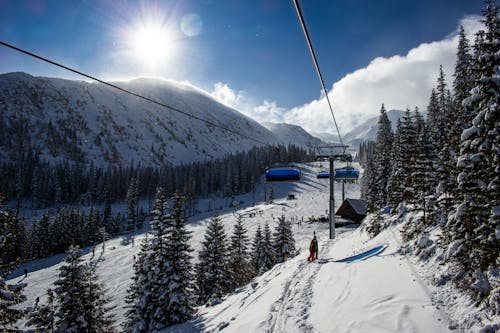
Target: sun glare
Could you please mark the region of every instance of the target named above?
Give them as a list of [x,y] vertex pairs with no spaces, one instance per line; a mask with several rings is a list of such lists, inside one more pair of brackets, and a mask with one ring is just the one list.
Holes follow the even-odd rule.
[[132,32],[131,44],[134,56],[144,64],[152,67],[164,65],[171,59],[176,51],[173,32],[167,28],[162,26],[149,25],[137,28],[136,30]]

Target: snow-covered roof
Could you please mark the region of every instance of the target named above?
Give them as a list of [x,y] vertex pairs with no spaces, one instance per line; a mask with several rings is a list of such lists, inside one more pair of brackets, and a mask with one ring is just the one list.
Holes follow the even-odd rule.
[[362,215],[366,215],[367,212],[366,207],[366,202],[365,200],[357,199],[346,199],[345,202],[348,202],[357,214]]

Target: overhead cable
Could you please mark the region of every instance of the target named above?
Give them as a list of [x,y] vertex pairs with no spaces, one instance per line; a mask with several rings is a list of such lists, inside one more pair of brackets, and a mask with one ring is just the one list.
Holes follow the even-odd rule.
[[318,75],[320,82],[328,104],[339,139],[341,145],[343,146],[343,144],[339,129],[336,121],[331,103],[325,86],[322,74],[320,70],[317,58],[309,35],[301,9],[299,4],[299,0],[293,0],[297,13],[298,17],[304,33],[311,55]]

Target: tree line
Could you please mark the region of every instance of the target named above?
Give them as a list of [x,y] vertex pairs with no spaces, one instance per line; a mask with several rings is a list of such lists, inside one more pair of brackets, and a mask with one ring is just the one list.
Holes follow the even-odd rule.
[[[42,173],[35,178],[43,180],[45,185],[41,187],[31,187],[32,191],[24,194],[32,196],[33,207],[40,207],[33,203],[43,202],[43,206],[53,204],[54,213],[44,212],[40,217],[33,217],[29,226],[23,216],[14,211],[14,221],[4,233],[9,233],[10,250],[2,254],[3,259],[8,263],[20,260],[36,259],[67,251],[71,245],[83,247],[94,245],[106,238],[129,233],[141,229],[148,215],[139,204],[140,199],[150,200],[149,187],[159,185],[170,195],[178,190],[186,194],[185,204],[189,217],[196,212],[196,199],[210,194],[230,198],[235,195],[253,191],[266,167],[279,163],[303,162],[312,160],[312,152],[292,145],[282,146],[256,147],[249,151],[228,156],[224,159],[156,169],[136,167],[109,169],[105,172],[92,166],[85,172],[79,166],[66,164],[54,168],[48,164],[39,165],[32,169]],[[112,212],[112,202],[126,201],[126,212]],[[88,212],[72,206],[77,204],[88,205]],[[56,184],[66,184],[58,190],[52,188]],[[10,199],[21,200],[15,192]],[[60,175],[65,181],[58,181]],[[6,179],[1,177],[5,184]],[[56,197],[62,198],[54,201]]]
[[[281,216],[273,233],[266,221],[263,231],[259,225],[254,237],[252,246],[241,215],[237,215],[230,238],[226,234],[221,219],[215,215],[208,224],[197,263],[193,266],[190,243],[190,232],[186,230],[185,196],[175,193],[172,199],[173,207],[168,207],[167,196],[163,188],[158,188],[154,208],[151,212],[151,230],[143,239],[139,253],[134,263],[134,273],[132,281],[127,291],[125,320],[122,324],[122,332],[149,332],[187,321],[196,316],[196,306],[220,302],[225,295],[244,285],[257,275],[267,271],[275,265],[296,254],[295,243],[290,221]],[[26,309],[14,307],[27,299],[22,293],[25,283],[7,284],[5,280],[6,275],[15,265],[0,261],[0,329],[15,331],[16,323],[21,318],[27,318],[27,325],[37,332],[117,332],[108,298],[96,272],[97,261],[83,262],[80,247],[71,245],[53,288],[48,288],[44,303],[37,298],[34,305]],[[14,215],[2,208],[0,212],[0,226],[10,230],[9,224],[15,223]],[[0,237],[0,250],[5,251],[9,245],[5,237]]]
[[41,159],[35,151],[28,150],[16,160],[4,161],[0,165],[0,191],[6,198],[7,202],[16,202],[18,208],[23,204],[35,209],[67,204],[82,204],[88,206],[108,201],[112,203],[125,200],[132,181],[136,181],[137,197],[154,199],[156,187],[161,185],[170,195],[180,190],[189,197],[196,197],[214,194],[227,197],[250,192],[266,168],[276,163],[307,162],[313,159],[312,151],[290,144],[255,147],[250,150],[227,155],[223,158],[180,165],[164,165],[160,167],[148,167],[132,163],[128,166],[110,166],[106,168],[95,167],[92,162],[88,165],[76,162],[66,161],[56,164]]
[[439,250],[444,264],[450,264],[446,277],[468,292],[481,304],[486,304],[496,315],[500,314],[500,286],[498,282],[498,261],[500,250],[498,234],[500,198],[499,166],[500,162],[500,123],[499,107],[500,103],[499,82],[500,33],[498,8],[491,0],[487,5],[482,21],[487,29],[477,32],[472,48],[462,27],[460,31],[452,90],[446,85],[444,72],[441,67],[436,86],[431,92],[425,119],[418,109],[411,111],[407,109],[404,116],[398,121],[394,134],[383,104],[381,108],[376,141],[363,144],[360,148],[360,158],[365,168],[362,186],[362,195],[366,199],[368,210],[377,214],[368,229],[375,235],[383,227],[379,214],[386,206],[395,210],[398,206],[423,211],[423,215],[405,228],[403,236],[406,241],[425,235],[429,227],[440,227]]

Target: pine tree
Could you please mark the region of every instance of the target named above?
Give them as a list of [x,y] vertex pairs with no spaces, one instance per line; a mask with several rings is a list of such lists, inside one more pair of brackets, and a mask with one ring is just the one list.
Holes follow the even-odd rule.
[[15,262],[6,262],[5,255],[11,253],[15,245],[11,240],[12,238],[12,232],[15,221],[12,213],[4,209],[3,204],[3,196],[0,194],[0,331],[8,331],[14,328],[15,323],[24,316],[24,311],[15,307],[26,299],[22,292],[26,284],[19,283],[15,284],[7,284],[5,281],[7,275],[15,266]]
[[377,134],[375,146],[374,162],[374,184],[372,185],[375,193],[373,193],[375,201],[373,206],[382,207],[386,205],[388,201],[388,195],[387,191],[388,183],[391,171],[391,151],[394,138],[390,122],[386,113],[385,106],[382,104],[379,117]]
[[172,214],[167,217],[169,228],[166,240],[169,248],[169,264],[166,278],[162,283],[168,297],[168,301],[164,303],[164,308],[156,308],[156,314],[164,317],[165,322],[169,325],[178,324],[191,319],[194,313],[194,298],[192,280],[191,253],[192,251],[189,245],[190,233],[185,227],[185,218],[184,197],[177,193],[173,196],[173,205]]
[[450,131],[450,145],[452,150],[457,154],[460,152],[460,139],[462,131],[467,127],[471,120],[467,115],[467,110],[463,105],[463,101],[470,95],[470,91],[473,83],[470,77],[471,67],[471,59],[469,42],[466,36],[463,26],[460,26],[459,39],[457,53],[457,59],[455,65],[453,88],[453,97],[455,113],[456,117],[448,129]]
[[87,264],[86,277],[87,284],[86,289],[85,297],[88,301],[86,308],[85,316],[88,324],[87,328],[88,332],[107,333],[115,332],[114,326],[114,317],[109,312],[114,308],[108,305],[111,300],[105,295],[106,291],[104,285],[99,281],[99,277],[96,270],[97,268],[95,263]]
[[280,216],[282,217],[278,217],[278,224],[273,235],[273,239],[274,251],[276,259],[276,262],[284,262],[289,256],[294,254],[295,250],[295,240],[293,236],[293,230],[292,232],[291,222],[286,220],[284,215]]
[[419,130],[416,148],[416,154],[415,167],[411,177],[417,200],[418,203],[421,204],[423,209],[428,209],[424,207],[429,205],[431,201],[431,197],[434,191],[437,182],[435,176],[433,165],[435,158],[433,155],[434,150],[430,141],[427,129],[425,125]]
[[230,290],[229,281],[228,249],[226,245],[226,236],[222,222],[219,216],[215,216],[209,221],[204,239],[202,242],[202,248],[199,254],[199,261],[196,267],[196,292],[198,300],[198,304],[203,304],[217,302],[221,300],[224,294]]
[[166,282],[169,278],[170,260],[171,251],[168,236],[169,230],[172,224],[172,220],[166,212],[167,204],[166,198],[163,190],[160,187],[157,192],[157,198],[155,204],[155,208],[152,213],[151,228],[151,243],[150,248],[151,256],[148,277],[148,284],[151,289],[145,292],[151,293],[151,300],[146,306],[146,313],[151,315],[150,320],[147,324],[149,330],[165,328],[169,323],[162,310],[168,307],[170,300],[169,290]]
[[231,274],[232,290],[249,282],[253,276],[253,270],[249,258],[248,244],[249,240],[247,234],[247,230],[243,223],[243,217],[238,213],[231,237],[229,266],[230,266]]
[[268,222],[265,223],[263,234],[258,244],[256,250],[256,262],[257,270],[258,274],[262,274],[270,269],[274,266],[276,261],[274,249],[272,245],[271,233]]
[[361,179],[361,196],[366,202],[368,212],[372,212],[376,211],[378,198],[377,197],[378,189],[376,183],[376,168],[374,163],[374,159],[371,157],[366,160],[364,168],[365,170]]
[[149,305],[153,300],[152,288],[150,276],[151,268],[153,265],[153,256],[151,253],[151,242],[147,234],[141,242],[140,250],[134,265],[134,271],[133,280],[127,291],[127,295],[125,301],[127,303],[125,315],[126,319],[122,325],[125,332],[129,333],[134,332],[141,333],[150,332],[150,324],[152,316],[152,310]]
[[97,278],[94,267],[84,263],[80,256],[80,251],[78,247],[71,246],[63,265],[60,269],[59,279],[55,282],[56,306],[55,312],[56,320],[55,325],[56,331],[65,332],[112,332],[113,330],[111,317],[106,312],[110,310],[105,306],[108,301],[104,296],[102,285],[97,282]]
[[393,154],[392,158],[393,162],[391,175],[388,182],[389,202],[392,207],[396,207],[403,200],[410,203],[416,202],[415,194],[411,178],[414,171],[416,156],[415,158],[416,151],[415,147],[416,143],[416,132],[410,110],[407,108],[405,115],[398,122],[396,134],[394,139],[392,152]]
[[498,22],[498,9],[493,2],[488,2],[483,21],[488,30],[479,32],[476,39],[474,67],[477,72],[475,86],[471,91],[471,96],[465,99],[463,104],[465,108],[475,115],[470,127],[464,130],[461,137],[461,150],[457,165],[459,169],[458,186],[463,194],[461,202],[457,208],[454,217],[449,219],[447,227],[453,246],[459,245],[458,250],[454,252],[452,258],[460,269],[468,273],[471,279],[475,279],[477,272],[485,272],[490,265],[494,266],[499,255],[500,248],[496,233],[498,227],[499,185],[499,154],[500,118],[499,111],[500,99],[498,78],[499,74],[499,57],[500,41]]
[[40,220],[37,224],[33,226],[35,228],[34,235],[35,239],[31,241],[36,242],[37,246],[33,247],[34,253],[34,258],[43,258],[53,253],[52,247],[52,239],[53,235],[51,233],[51,225],[50,216],[47,214],[43,214]]
[[133,177],[130,182],[127,192],[126,198],[127,206],[127,232],[134,232],[137,222],[137,217],[138,195],[138,181],[137,177]]
[[263,237],[262,233],[262,229],[260,225],[259,223],[253,239],[252,248],[252,264],[254,271],[255,274],[259,274],[260,269],[259,262],[260,246],[262,242]]

